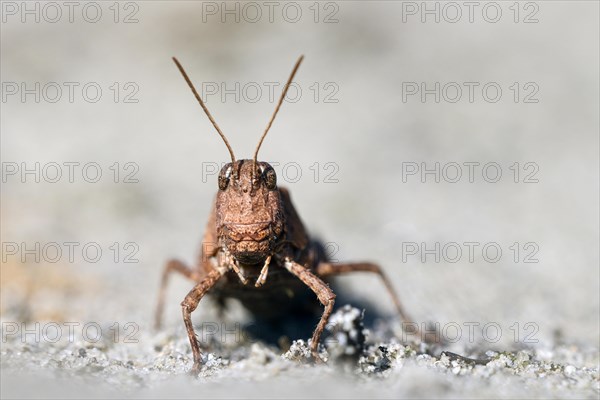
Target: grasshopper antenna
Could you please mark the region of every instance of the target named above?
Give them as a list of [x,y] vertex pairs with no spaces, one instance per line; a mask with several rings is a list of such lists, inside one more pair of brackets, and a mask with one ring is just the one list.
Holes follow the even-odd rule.
[[283,90],[280,98],[273,114],[264,132],[261,137],[259,142],[256,148],[255,153],[253,159],[253,174],[256,169],[257,156],[264,139],[266,136],[282,104],[291,83],[304,57],[302,54],[297,61],[285,86]]
[[215,121],[207,108],[199,95],[190,79],[182,66],[176,58],[172,57],[173,60],[190,88],[206,114],[213,125],[223,140],[229,151],[231,157],[232,163],[232,167],[235,163],[235,157],[232,148],[229,143],[227,139]]

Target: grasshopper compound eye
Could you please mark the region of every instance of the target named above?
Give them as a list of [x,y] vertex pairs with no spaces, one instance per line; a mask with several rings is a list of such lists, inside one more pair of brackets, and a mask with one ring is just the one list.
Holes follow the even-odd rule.
[[276,174],[274,170],[270,165],[266,166],[262,165],[261,168],[262,178],[264,179],[267,189],[272,190],[276,189],[277,179]]
[[230,164],[226,164],[221,170],[219,174],[218,181],[218,185],[220,190],[222,190],[222,191],[226,189],[230,180],[231,175],[232,171],[232,165]]

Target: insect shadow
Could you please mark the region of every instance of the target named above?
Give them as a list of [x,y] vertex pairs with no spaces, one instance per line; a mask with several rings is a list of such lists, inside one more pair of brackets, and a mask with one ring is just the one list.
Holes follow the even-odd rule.
[[[321,305],[309,288],[303,292],[295,294],[298,301],[293,302],[292,308],[285,315],[278,314],[273,316],[267,311],[253,315],[252,320],[242,324],[241,328],[251,341],[258,341],[287,350],[292,340],[302,338],[310,338],[319,320]],[[362,321],[366,327],[371,327],[380,319],[394,319],[393,315],[384,313],[375,303],[353,292],[342,281],[331,279],[327,282],[337,296],[336,306],[334,312],[347,305],[363,310]],[[322,253],[326,250],[321,241],[316,240],[314,244]],[[216,299],[218,307],[225,307],[224,299]],[[326,331],[323,338],[329,338]]]

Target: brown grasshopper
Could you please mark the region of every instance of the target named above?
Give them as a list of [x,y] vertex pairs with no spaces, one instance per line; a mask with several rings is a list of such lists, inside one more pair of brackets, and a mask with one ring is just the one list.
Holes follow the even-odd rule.
[[201,354],[199,341],[195,334],[190,315],[197,307],[200,301],[209,291],[220,298],[237,298],[252,314],[277,318],[307,307],[306,291],[310,290],[318,299],[324,309],[310,341],[311,354],[315,361],[320,361],[317,350],[322,333],[333,309],[336,296],[324,279],[336,275],[350,272],[365,271],[375,273],[381,277],[402,320],[410,321],[384,272],[378,265],[366,262],[350,263],[331,263],[319,242],[311,240],[290,198],[289,190],[277,186],[277,178],[273,167],[266,162],[257,161],[259,150],[277,114],[302,60],[302,55],[296,63],[280,97],[274,112],[256,147],[253,159],[237,160],[228,141],[216,123],[178,60],[173,60],[209,119],[223,140],[230,154],[231,161],[222,168],[218,177],[218,193],[206,227],[200,258],[194,269],[177,260],[171,260],[166,264],[162,277],[155,319],[156,328],[160,326],[163,312],[165,291],[169,276],[174,271],[197,283],[181,303],[183,316],[194,358],[193,373],[197,373],[201,366]]

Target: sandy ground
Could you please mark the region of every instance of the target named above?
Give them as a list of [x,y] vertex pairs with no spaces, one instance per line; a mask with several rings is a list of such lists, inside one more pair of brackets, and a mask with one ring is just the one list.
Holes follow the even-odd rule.
[[[271,23],[264,5],[261,21],[251,22],[252,13],[238,18],[219,14],[221,3],[141,1],[122,6],[117,17],[109,2],[101,2],[102,18],[93,24],[79,15],[52,23],[50,9],[37,22],[3,7],[0,63],[3,86],[0,123],[2,160],[1,387],[2,398],[132,397],[323,398],[599,398],[600,233],[599,222],[599,3],[586,1],[519,2],[518,19],[512,2],[498,2],[502,20],[491,24],[477,8],[472,24],[463,5],[461,21],[449,22],[453,14],[441,14],[439,23],[412,13],[412,2],[321,2],[298,2],[303,16],[296,23],[276,12]],[[283,82],[300,53],[306,56],[296,80],[302,93],[297,101],[285,103],[262,148],[260,158],[275,163],[280,185],[290,188],[293,201],[311,233],[329,243],[329,251],[340,260],[371,260],[381,264],[416,322],[436,324],[451,341],[441,346],[424,347],[405,335],[379,279],[363,274],[339,279],[348,294],[337,303],[365,307],[366,344],[357,348],[343,344],[351,336],[343,314],[322,350],[326,365],[310,365],[303,355],[314,322],[290,319],[274,329],[258,325],[235,303],[220,317],[211,302],[202,302],[193,321],[206,334],[206,366],[197,380],[188,376],[191,355],[178,306],[191,284],[175,277],[169,289],[163,331],[151,329],[161,271],[166,260],[176,257],[192,265],[217,186],[213,170],[228,158],[226,151],[169,58],[177,55],[207,99],[207,104],[240,157],[249,157],[273,109],[267,90],[273,82]],[[485,179],[480,169],[491,162],[503,172],[494,184]],[[480,89],[490,83],[503,91],[496,103],[485,99]],[[102,97],[94,103],[79,90],[87,84],[102,88]],[[433,89],[440,82],[440,95],[407,95],[407,87]],[[81,172],[87,163],[96,163],[103,175],[93,184],[92,170]],[[419,173],[440,164],[440,180]],[[497,260],[481,250],[486,246],[502,250]],[[34,87],[40,83],[39,95],[9,92]],[[472,183],[465,163],[479,163]],[[53,164],[61,166],[62,178],[52,183]],[[40,164],[40,178],[22,171]],[[451,183],[455,166],[461,166],[461,180]],[[78,163],[71,181],[65,163]],[[478,85],[471,102],[468,96],[468,82]],[[68,98],[68,82],[76,83],[73,101]],[[97,260],[82,248],[101,249]],[[463,97],[452,102],[458,84]],[[415,166],[421,169],[415,176],[405,173]],[[64,91],[54,102],[56,84]],[[472,258],[467,243],[477,243]],[[76,246],[71,258],[68,243]]]
[[[565,343],[557,339],[554,343],[522,348],[518,351],[484,351],[484,347],[460,347],[458,351],[474,353],[467,357],[441,350],[449,345],[427,345],[405,340],[404,346],[397,340],[403,336],[399,326],[379,321],[374,331],[365,330],[361,322],[361,310],[347,306],[332,316],[321,352],[325,364],[312,364],[308,347],[303,340],[293,341],[285,352],[229,327],[228,341],[218,332],[205,336],[204,366],[198,376],[188,374],[192,363],[188,342],[183,329],[168,329],[158,334],[139,334],[129,327],[118,332],[126,337],[122,343],[115,340],[115,327],[102,326],[104,332],[111,331],[108,341],[105,337],[96,342],[95,332],[71,336],[56,343],[31,340],[24,343],[15,335],[9,335],[2,349],[3,398],[128,397],[154,398],[197,397],[200,392],[203,398],[325,397],[344,398],[451,398],[460,397],[521,398],[597,398],[599,391],[598,358],[597,348]],[[41,331],[53,340],[55,332],[42,326]]]

